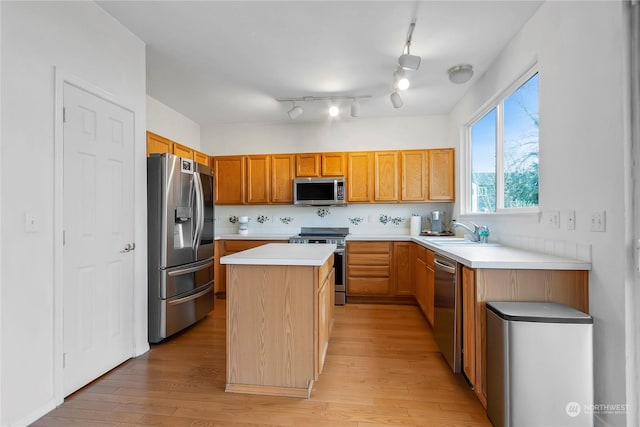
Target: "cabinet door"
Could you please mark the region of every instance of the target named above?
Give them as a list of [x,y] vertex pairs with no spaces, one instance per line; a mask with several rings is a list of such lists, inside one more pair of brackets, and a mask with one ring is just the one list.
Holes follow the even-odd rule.
[[193,160],[194,158],[194,150],[186,146],[182,145],[178,143],[174,143],[173,148],[173,154],[176,154],[175,155],[183,158],[187,158]]
[[418,255],[414,259],[415,292],[416,300],[422,311],[426,318],[426,280],[427,282],[426,273],[426,266],[424,261]]
[[154,153],[173,153],[173,146],[174,142],[168,139],[154,133],[147,131],[147,156]]
[[318,308],[317,312],[319,317],[317,320],[318,330],[318,345],[317,343],[318,354],[316,360],[318,364],[316,367],[316,381],[322,372],[327,352],[332,323],[332,315],[333,311],[332,302],[332,284],[335,280],[335,270],[331,269],[330,273],[318,290]]
[[321,165],[321,155],[317,153],[305,153],[301,154],[296,154],[296,177],[319,177],[321,170],[320,163]]
[[475,271],[467,267],[463,267],[462,274],[462,314],[463,340],[462,344],[463,352],[463,371],[472,385],[476,386],[476,355],[475,308],[476,306]]
[[247,179],[246,196],[246,202],[250,204],[268,204],[270,201],[270,180],[271,176],[270,171],[270,156],[266,155],[251,155],[246,157],[246,175]]
[[455,153],[453,148],[448,149],[435,149],[429,150],[428,173],[428,199],[434,201],[455,201],[455,182],[454,178],[455,158]]
[[347,192],[347,199],[349,203],[360,202],[369,202],[373,201],[373,188],[374,184],[373,175],[373,154],[370,152],[350,152],[347,157],[348,167]]
[[435,276],[434,253],[430,250],[426,250],[426,261],[425,266],[426,270],[425,279],[426,280],[425,287],[425,293],[424,312],[425,316],[431,325],[434,326],[434,314],[435,310],[434,306]]
[[321,161],[322,167],[321,172],[322,176],[346,176],[346,153],[323,153]]
[[209,166],[209,156],[201,152],[197,151],[194,150],[193,155],[193,160],[198,163]]
[[271,156],[271,202],[274,203],[293,204],[293,185],[292,181],[294,177],[295,169],[295,155],[291,154],[275,154]]
[[393,249],[394,272],[396,295],[414,295],[413,279],[412,274],[411,247],[416,243],[406,242],[394,242]]
[[427,200],[427,150],[413,150],[411,151],[403,151],[400,153],[401,173],[401,201],[414,201],[421,202]]
[[244,156],[223,156],[223,157],[213,157],[213,164],[215,175],[215,203],[221,205],[236,205],[244,203],[245,181],[245,167]]
[[387,152],[374,152],[374,182],[375,180],[374,199],[377,202],[398,202],[398,152],[393,151]]

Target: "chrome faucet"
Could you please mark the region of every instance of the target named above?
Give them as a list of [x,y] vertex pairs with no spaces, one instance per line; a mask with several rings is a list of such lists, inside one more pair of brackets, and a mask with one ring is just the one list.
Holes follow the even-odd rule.
[[467,231],[470,235],[472,241],[476,242],[480,242],[487,243],[489,232],[489,228],[486,226],[479,226],[475,223],[471,223],[473,229],[465,224],[453,221],[453,228],[458,227],[462,228]]

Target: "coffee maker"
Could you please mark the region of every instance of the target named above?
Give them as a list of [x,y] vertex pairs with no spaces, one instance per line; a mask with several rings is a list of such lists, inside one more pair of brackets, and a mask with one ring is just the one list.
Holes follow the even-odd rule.
[[431,232],[435,234],[436,233],[442,233],[446,231],[446,212],[442,211],[432,211],[430,215],[431,228]]

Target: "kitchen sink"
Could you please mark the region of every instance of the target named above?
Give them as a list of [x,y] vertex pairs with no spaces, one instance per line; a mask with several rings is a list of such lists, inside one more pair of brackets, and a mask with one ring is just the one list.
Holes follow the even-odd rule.
[[423,241],[439,246],[468,246],[489,247],[502,246],[498,243],[486,243],[476,242],[463,238],[459,238],[448,237],[444,238],[424,238]]

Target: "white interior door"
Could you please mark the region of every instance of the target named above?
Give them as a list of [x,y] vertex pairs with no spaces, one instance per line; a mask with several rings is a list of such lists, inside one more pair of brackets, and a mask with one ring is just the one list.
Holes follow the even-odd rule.
[[126,245],[133,245],[134,223],[133,166],[134,117],[132,112],[67,83],[64,83],[64,184],[63,216],[64,238],[63,261],[63,345],[64,349],[63,390],[65,397],[132,356],[134,352],[133,325],[133,251]]

